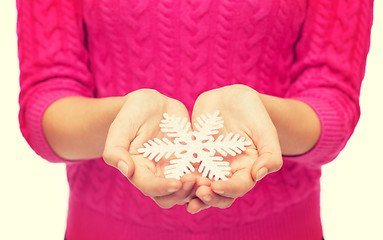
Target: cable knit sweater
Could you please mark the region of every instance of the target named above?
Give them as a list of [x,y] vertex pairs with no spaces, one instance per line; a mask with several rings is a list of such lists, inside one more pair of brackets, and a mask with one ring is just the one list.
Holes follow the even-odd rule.
[[[373,0],[277,0],[271,1],[241,0],[17,0],[21,94],[19,119],[22,133],[32,148],[50,162],[66,162],[70,194],[66,236],[67,240],[130,239],[231,239],[285,240],[322,239],[319,198],[321,166],[335,158],[347,142],[359,118],[359,94],[369,47]],[[184,206],[176,206],[170,209],[161,209],[150,198],[146,197],[115,169],[105,164],[102,159],[86,160],[74,163],[58,157],[48,145],[42,130],[42,116],[47,107],[54,101],[67,96],[82,96],[98,98],[123,95],[141,88],[151,88],[183,102],[191,112],[196,97],[205,91],[234,83],[245,84],[265,94],[304,101],[314,109],[320,118],[322,131],[319,141],[311,151],[300,156],[284,157],[284,164],[281,170],[266,177],[228,209],[211,208],[195,215],[187,213]]]

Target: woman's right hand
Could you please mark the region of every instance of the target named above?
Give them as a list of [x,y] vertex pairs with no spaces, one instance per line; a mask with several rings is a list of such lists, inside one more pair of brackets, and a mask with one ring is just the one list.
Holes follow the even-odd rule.
[[[190,120],[186,107],[179,101],[165,96],[154,90],[148,89],[141,89],[125,95],[126,100],[120,111],[111,125],[107,137],[103,157],[106,163],[117,168],[145,195],[151,197],[161,208],[169,208],[177,204],[183,205],[189,201],[194,195],[196,182],[196,176],[190,174],[182,176],[181,180],[166,178],[163,173],[165,166],[169,164],[170,159],[157,162],[145,158],[142,154],[138,153],[137,149],[142,148],[143,144],[150,139],[157,138],[161,139],[166,136],[160,129],[159,125],[163,117],[163,113],[174,114],[182,118],[185,117]],[[199,185],[205,185],[201,181]]]

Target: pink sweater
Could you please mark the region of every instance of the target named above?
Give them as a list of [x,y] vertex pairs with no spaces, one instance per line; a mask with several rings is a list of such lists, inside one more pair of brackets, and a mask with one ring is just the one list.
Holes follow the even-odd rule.
[[[21,94],[19,119],[23,135],[34,150],[41,156],[51,162],[66,162],[70,194],[66,236],[67,240],[164,239],[233,239],[282,240],[322,239],[320,212],[320,186],[321,166],[333,160],[345,145],[353,131],[360,114],[358,101],[369,45],[373,0],[278,0],[272,1],[204,0],[17,0]],[[82,96],[98,98],[123,95],[141,88],[152,88],[183,102],[191,112],[196,97],[205,91],[234,83],[245,84],[263,93],[281,97],[298,99],[309,104],[319,116],[322,129],[320,140],[314,148],[304,155],[284,158],[283,169],[261,180],[253,189],[226,210],[211,208],[195,215],[187,213],[184,206],[176,206],[170,209],[161,209],[150,198],[146,197],[115,169],[106,165],[101,158],[74,163],[60,158],[50,148],[43,134],[41,122],[44,111],[52,102],[66,96]]]

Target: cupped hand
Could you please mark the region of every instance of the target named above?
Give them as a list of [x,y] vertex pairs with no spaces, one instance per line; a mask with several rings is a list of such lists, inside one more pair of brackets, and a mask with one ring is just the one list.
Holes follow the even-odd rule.
[[[103,157],[106,163],[117,168],[145,195],[151,197],[161,208],[169,208],[177,204],[183,205],[189,201],[194,195],[197,180],[196,176],[189,174],[183,176],[180,180],[167,178],[163,174],[165,166],[169,164],[170,159],[164,159],[158,162],[153,161],[146,158],[136,150],[150,139],[157,138],[161,139],[166,136],[160,130],[159,125],[163,117],[163,113],[174,114],[181,117],[189,117],[187,110],[181,102],[167,97],[154,90],[146,89],[141,89],[126,95],[126,99],[125,103],[111,125],[107,137]],[[200,180],[199,185],[210,184],[207,183]]]
[[192,199],[188,205],[187,210],[191,213],[195,213],[211,206],[221,208],[227,208],[234,202],[236,198],[241,197],[254,187],[255,183],[260,180],[267,174],[277,171],[281,168],[283,162],[277,132],[257,92],[251,88],[243,85],[232,85],[206,92],[200,95],[195,103],[193,111],[193,123],[197,117],[206,113],[212,113],[219,110],[224,121],[224,126],[219,133],[225,135],[230,132],[237,133],[245,137],[253,143],[242,154],[231,157],[225,157],[224,160],[230,162],[231,170],[232,174],[227,181],[220,180],[212,182],[210,186],[205,185],[197,187],[196,194],[197,198]]

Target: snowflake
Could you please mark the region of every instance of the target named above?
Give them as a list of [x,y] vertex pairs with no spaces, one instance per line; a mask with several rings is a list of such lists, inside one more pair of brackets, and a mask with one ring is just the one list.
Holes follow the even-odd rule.
[[[170,165],[166,166],[164,173],[166,178],[174,178],[178,179],[185,174],[196,171],[192,163],[200,163],[198,170],[205,177],[216,180],[227,180],[226,176],[230,174],[231,168],[228,162],[222,159],[228,155],[235,156],[246,150],[246,146],[252,145],[250,141],[245,141],[245,138],[237,134],[230,133],[225,136],[220,134],[215,140],[213,135],[217,134],[223,126],[223,121],[219,114],[218,110],[213,114],[202,114],[201,117],[197,117],[197,123],[193,123],[197,131],[189,131],[191,125],[186,118],[181,118],[174,115],[170,116],[165,112],[164,117],[160,125],[161,131],[166,133],[168,137],[175,138],[173,142],[165,137],[162,140],[155,138],[143,144],[143,148],[138,149],[138,152],[143,154],[143,156],[148,158],[157,162],[164,157],[167,159],[174,154],[175,159],[170,160]],[[217,152],[222,156],[215,156]]]

